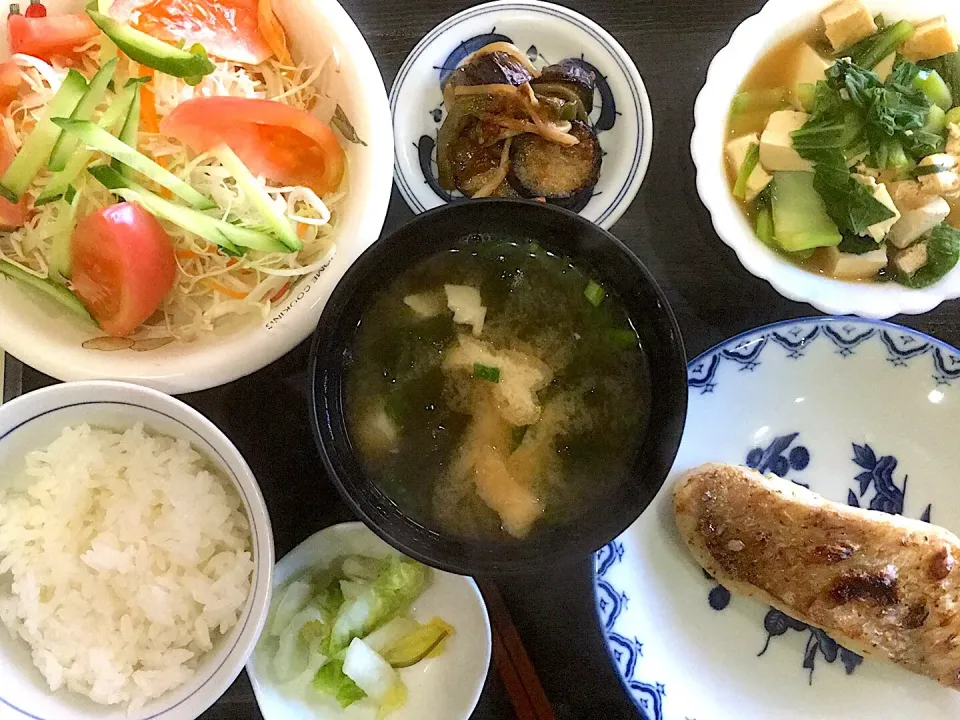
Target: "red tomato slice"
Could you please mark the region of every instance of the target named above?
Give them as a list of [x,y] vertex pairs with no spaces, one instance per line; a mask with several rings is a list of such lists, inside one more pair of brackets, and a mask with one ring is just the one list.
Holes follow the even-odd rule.
[[204,152],[222,143],[228,145],[254,174],[263,175],[277,183],[310,187],[319,195],[335,190],[342,180],[345,167],[345,155],[333,131],[317,118],[309,113],[276,101],[235,97],[201,97],[189,100],[179,105],[160,122],[161,132],[179,139],[197,152]]
[[78,224],[71,237],[72,289],[105,332],[113,336],[125,336],[131,333],[153,314],[175,281],[176,261],[171,240],[155,217],[135,203],[123,202],[99,210],[83,218]]
[[[18,203],[12,203],[4,198],[0,198],[0,227],[21,227],[26,220],[27,198],[24,194]],[[6,133],[0,129],[0,174],[4,173],[15,157],[16,151]],[[0,80],[2,80],[2,72],[0,72]]]
[[184,41],[187,46],[196,42],[201,43],[209,54],[223,59],[257,65],[272,56],[273,52],[259,31],[257,0],[118,0],[110,8],[111,16],[134,25],[138,29],[162,40],[173,42]]
[[7,61],[0,64],[0,107],[4,108],[11,102],[19,96],[22,82],[22,77],[18,67],[13,61]]
[[7,20],[11,51],[15,53],[22,53],[48,60],[53,56],[68,55],[99,33],[99,29],[85,13],[29,18],[19,15],[9,15]]

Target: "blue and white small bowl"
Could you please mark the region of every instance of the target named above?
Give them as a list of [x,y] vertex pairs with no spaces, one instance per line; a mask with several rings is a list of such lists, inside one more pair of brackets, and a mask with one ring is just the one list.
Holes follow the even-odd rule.
[[927,335],[894,324],[843,317],[820,317],[779,323],[746,332],[700,355],[688,364],[689,405],[684,437],[669,479],[646,512],[622,535],[596,554],[596,607],[613,663],[644,720],[845,720],[849,718],[953,720],[960,716],[960,693],[898,667],[862,657],[838,645],[827,633],[799,622],[755,600],[733,595],[703,572],[691,556],[675,528],[672,498],[674,481],[684,472],[707,461],[747,465],[809,487],[829,500],[933,522],[955,533],[960,532],[960,485],[955,481],[960,459],[960,351]]
[[627,209],[638,192],[649,163],[653,137],[652,112],[645,86],[630,56],[613,37],[594,22],[568,8],[536,0],[499,0],[467,9],[440,23],[419,42],[398,71],[390,96],[396,155],[396,182],[403,198],[415,214],[462,197],[443,190],[437,180],[435,138],[445,116],[442,102],[441,81],[471,53],[492,42],[510,42],[526,52],[532,63],[540,68],[569,57],[581,60],[588,69],[596,71],[597,91],[591,119],[604,152],[599,181],[590,200],[578,210],[581,215],[608,230]]
[[254,568],[249,595],[236,624],[228,633],[213,640],[213,649],[200,659],[196,673],[186,684],[161,696],[132,714],[121,707],[98,705],[84,697],[62,689],[53,694],[32,662],[27,644],[12,638],[6,627],[0,627],[0,720],[193,720],[211,706],[235,681],[256,644],[269,610],[274,562],[273,533],[264,500],[251,470],[230,440],[211,422],[185,404],[165,394],[141,386],[111,381],[85,381],[56,385],[32,392],[0,406],[0,489],[7,490],[23,468],[25,454],[53,442],[66,427],[84,423],[121,430],[140,422],[149,430],[175,438],[184,438],[234,484],[249,521]]

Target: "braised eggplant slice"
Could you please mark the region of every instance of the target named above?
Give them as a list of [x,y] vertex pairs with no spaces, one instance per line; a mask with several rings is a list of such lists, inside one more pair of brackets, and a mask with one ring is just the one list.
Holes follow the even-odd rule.
[[563,86],[573,91],[581,101],[587,114],[592,111],[596,79],[594,73],[588,70],[575,59],[564,59],[558,63],[543,68],[539,77],[530,81],[535,90],[539,92],[551,85],[558,85]]
[[450,149],[450,157],[453,187],[470,198],[493,176],[500,164],[503,141],[498,141],[489,134],[498,130],[474,119],[468,124],[464,130],[453,142]]
[[482,85],[505,84],[515,86],[519,86],[533,79],[531,72],[518,60],[508,53],[501,51],[495,51],[478,55],[467,64],[460,67],[450,75],[446,82],[456,85]]
[[521,196],[529,198],[541,198],[559,204],[591,192],[598,181],[602,159],[602,151],[596,135],[587,124],[574,120],[570,131],[579,141],[577,145],[563,146],[545,139],[539,135],[530,133],[515,138],[511,154],[511,167],[508,180]]

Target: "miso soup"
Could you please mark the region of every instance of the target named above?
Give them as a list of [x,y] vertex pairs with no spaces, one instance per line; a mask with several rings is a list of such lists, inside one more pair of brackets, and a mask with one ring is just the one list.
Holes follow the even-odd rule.
[[532,244],[473,236],[407,270],[373,299],[357,330],[346,380],[346,411],[350,435],[368,474],[405,514],[438,531],[478,540],[522,538],[576,518],[582,511],[612,495],[639,450],[647,420],[649,381],[641,342],[624,307],[613,292],[572,261]]

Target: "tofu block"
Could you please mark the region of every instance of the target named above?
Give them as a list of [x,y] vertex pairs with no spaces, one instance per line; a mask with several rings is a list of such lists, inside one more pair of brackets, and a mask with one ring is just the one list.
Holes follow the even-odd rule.
[[926,242],[919,242],[914,244],[905,250],[897,254],[893,263],[894,267],[907,276],[912,276],[928,262],[928,250]]
[[877,27],[870,12],[860,0],[840,0],[820,13],[825,26],[825,33],[833,48],[838,51],[848,47],[876,32]]
[[877,74],[881,82],[885,82],[893,70],[896,58],[896,52],[892,53],[882,60],[874,67],[873,72]]
[[774,112],[770,117],[760,139],[760,163],[767,172],[787,171],[813,172],[813,163],[801,157],[793,147],[791,133],[803,127],[810,116],[806,113],[789,110]]
[[923,205],[917,208],[903,212],[900,218],[887,235],[887,241],[896,247],[902,249],[907,247],[945,220],[951,212],[950,206],[942,197],[932,197]]
[[952,155],[944,153],[938,153],[920,160],[919,167],[937,166],[944,169],[940,172],[923,175],[918,177],[922,192],[928,195],[938,195],[948,197],[955,197],[960,194],[960,175],[957,171],[957,158]]
[[813,84],[817,82],[826,80],[826,70],[834,63],[830,60],[823,59],[809,44],[802,44],[796,55],[793,85],[804,83]]
[[956,36],[948,25],[945,17],[941,16],[917,25],[914,35],[906,41],[900,49],[901,54],[912,62],[939,57],[957,50],[958,41]]
[[873,277],[888,264],[886,250],[882,248],[862,254],[843,253],[833,247],[822,250],[824,261],[824,268],[827,273],[835,278],[849,280],[868,279]]
[[[726,155],[735,175],[739,172],[751,145],[760,145],[759,134],[753,133],[734,139],[727,144]],[[772,181],[772,176],[765,171],[759,162],[748,179],[745,200],[749,202],[756,198],[767,186]]]
[[873,197],[884,205],[894,213],[894,217],[884,221],[872,225],[867,228],[867,234],[879,243],[882,242],[892,228],[899,220],[901,215],[893,201],[885,184],[880,183],[873,187]]

